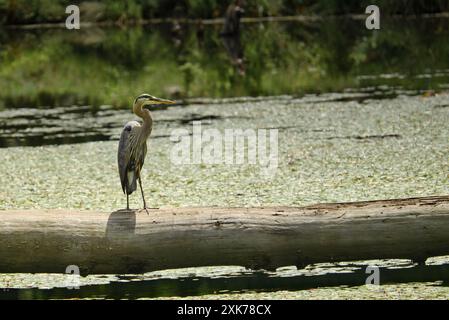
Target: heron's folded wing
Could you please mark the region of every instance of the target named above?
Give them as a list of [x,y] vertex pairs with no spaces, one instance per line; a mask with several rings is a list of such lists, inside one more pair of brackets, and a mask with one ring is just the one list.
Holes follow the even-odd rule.
[[119,143],[118,152],[118,162],[119,174],[123,191],[126,194],[126,187],[128,183],[128,177],[127,173],[130,165],[130,156],[129,152],[130,152],[129,146],[130,140],[130,136],[134,130],[134,128],[140,126],[139,122],[133,121],[129,121],[124,127],[121,134]]
[[125,127],[122,132],[120,138],[118,150],[118,164],[119,174],[123,191],[125,194],[125,187],[127,184],[127,173],[126,175],[129,158],[128,156],[127,158],[127,146],[128,148],[130,130],[128,131],[125,125]]

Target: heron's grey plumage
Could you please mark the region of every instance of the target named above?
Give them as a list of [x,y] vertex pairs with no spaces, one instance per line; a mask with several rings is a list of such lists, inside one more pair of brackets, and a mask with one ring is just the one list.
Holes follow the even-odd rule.
[[136,121],[129,121],[124,127],[121,134],[118,151],[118,161],[119,173],[123,192],[128,195],[136,190],[137,170],[140,172],[142,166],[143,166],[147,150],[146,140],[143,145],[144,150],[136,157],[132,157],[132,145],[136,142],[139,132],[141,129],[141,124]]
[[171,104],[175,102],[158,98],[147,94],[143,94],[135,99],[133,107],[133,112],[143,120],[142,124],[136,121],[131,121],[125,124],[120,137],[118,152],[118,166],[122,189],[127,197],[127,209],[129,209],[129,203],[128,196],[136,190],[137,186],[136,180],[139,181],[143,201],[145,210],[147,209],[141,182],[141,170],[144,163],[147,152],[147,140],[151,133],[153,122],[150,111],[143,108],[148,105],[163,104]]

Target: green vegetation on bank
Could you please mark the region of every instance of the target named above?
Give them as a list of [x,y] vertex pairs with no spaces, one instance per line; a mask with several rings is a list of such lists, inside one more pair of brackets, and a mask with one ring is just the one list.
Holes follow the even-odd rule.
[[[273,23],[245,25],[242,32],[240,44],[244,62],[244,76],[239,73],[228,47],[238,47],[238,42],[229,44],[219,36],[220,26],[205,27],[201,33],[195,26],[183,26],[181,34],[173,34],[168,26],[147,28],[139,27],[125,29],[113,28],[100,29],[90,28],[74,32],[63,30],[48,30],[0,32],[0,108],[28,107],[85,104],[96,106],[108,104],[118,107],[128,107],[129,103],[137,93],[149,91],[156,95],[174,98],[195,97],[221,97],[316,93],[382,85],[421,90],[438,89],[440,85],[449,83],[447,71],[449,64],[446,59],[449,53],[449,44],[446,40],[449,21],[442,19],[415,21],[383,21],[382,32],[371,32],[360,26],[360,21],[330,19],[323,23],[310,24],[292,23]],[[443,74],[436,77],[426,76],[442,70]],[[363,79],[358,75],[368,75],[374,78]],[[388,78],[382,76],[383,74],[398,75]]]
[[[83,17],[89,20],[112,21],[132,21],[144,19],[173,17],[198,18],[215,18],[223,15],[227,6],[232,1],[206,0],[139,0],[119,1],[115,0],[93,1],[67,0],[0,0],[0,23],[7,24],[22,24],[56,22],[61,22],[65,20],[65,7],[71,4],[79,4],[83,13]],[[325,14],[336,15],[356,13],[363,13],[366,7],[371,4],[375,4],[382,8],[382,14],[408,14],[435,13],[449,11],[449,2],[444,0],[415,0],[401,1],[379,0],[244,0],[246,15],[251,17],[308,14]]]

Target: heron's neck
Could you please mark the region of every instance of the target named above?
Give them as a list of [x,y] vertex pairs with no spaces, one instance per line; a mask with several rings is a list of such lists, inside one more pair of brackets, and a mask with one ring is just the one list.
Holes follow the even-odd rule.
[[153,121],[150,111],[143,108],[142,104],[138,104],[133,107],[133,110],[136,115],[143,119],[143,122],[141,131],[141,135],[143,135],[145,139],[151,134]]
[[141,133],[147,138],[151,133],[152,129],[153,121],[150,111],[147,110],[146,113],[144,110],[144,114],[147,114],[143,117],[143,121]]

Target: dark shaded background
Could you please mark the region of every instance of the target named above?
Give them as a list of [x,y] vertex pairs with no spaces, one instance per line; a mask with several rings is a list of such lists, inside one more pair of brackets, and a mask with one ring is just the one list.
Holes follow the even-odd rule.
[[[141,0],[119,1],[115,0],[95,1],[59,0],[0,0],[0,23],[9,24],[41,23],[48,22],[60,22],[65,20],[64,8],[71,4],[79,4],[90,20],[109,21],[119,21],[170,17],[199,18],[212,18],[221,17],[230,1],[208,0]],[[428,13],[436,13],[449,11],[449,2],[444,0],[410,0],[404,1],[392,0],[270,0],[244,0],[245,16],[251,17],[296,15],[301,14],[336,15],[349,14],[362,14],[368,5],[375,4],[382,8],[382,14],[403,14],[408,15]]]

